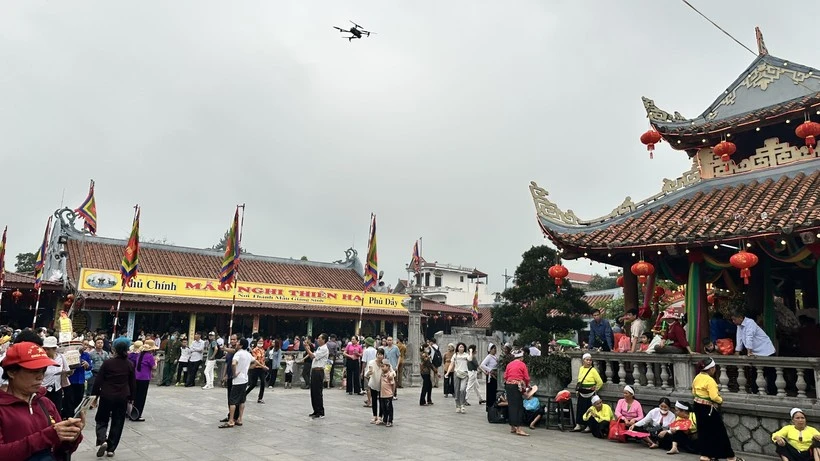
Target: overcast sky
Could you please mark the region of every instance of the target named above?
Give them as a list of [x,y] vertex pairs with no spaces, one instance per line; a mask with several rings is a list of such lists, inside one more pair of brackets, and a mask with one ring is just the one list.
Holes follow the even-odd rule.
[[[127,238],[134,203],[142,205],[141,235],[193,247],[213,246],[229,225],[236,203],[247,203],[244,246],[254,254],[333,261],[352,245],[364,260],[370,212],[377,213],[380,266],[390,283],[403,276],[414,240],[422,235],[426,260],[474,266],[490,274],[490,289],[502,290],[504,269],[513,273],[525,249],[543,242],[528,189],[531,180],[548,189],[554,201],[585,219],[607,214],[628,195],[637,201],[660,191],[662,177],[674,178],[690,167],[685,154],[660,145],[652,162],[638,138],[648,127],[640,96],[651,97],[662,109],[692,117],[701,113],[755,58],[679,1],[381,1],[77,1],[1,0],[0,11],[0,145],[4,196],[0,222],[9,226],[7,267],[13,271],[14,255],[37,248],[47,218],[61,203],[74,208],[85,198],[90,177],[96,180],[99,236]],[[816,10],[816,1],[791,1],[782,9],[758,0],[690,1],[749,47],[755,49],[754,26],[762,27],[770,54],[819,67],[814,29],[800,15]],[[348,27],[350,18],[379,34],[349,44],[331,25]],[[568,263],[571,271],[604,272],[584,261]]]

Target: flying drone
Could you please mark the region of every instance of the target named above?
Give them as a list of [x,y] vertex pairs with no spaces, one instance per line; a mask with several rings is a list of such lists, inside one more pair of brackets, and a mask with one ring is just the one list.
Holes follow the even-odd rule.
[[353,39],[360,39],[364,36],[369,37],[373,32],[368,31],[363,29],[363,27],[359,25],[352,21],[350,21],[354,26],[347,30],[340,27],[334,26],[332,27],[340,31],[340,33],[348,33],[352,35],[348,36],[344,36],[341,38],[347,38],[351,43]]

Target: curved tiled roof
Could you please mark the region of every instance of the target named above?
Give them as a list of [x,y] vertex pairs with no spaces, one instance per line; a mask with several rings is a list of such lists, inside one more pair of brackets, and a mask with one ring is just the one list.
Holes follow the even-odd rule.
[[589,249],[603,249],[641,247],[654,244],[662,245],[692,242],[705,243],[777,233],[790,233],[820,227],[820,163],[814,161],[811,168],[801,164],[793,168],[780,168],[776,171],[768,170],[763,174],[751,173],[718,180],[706,181],[666,197],[647,207],[611,220],[586,226],[560,226],[539,216],[539,225],[559,246]]
[[[242,280],[250,282],[301,286],[347,290],[361,290],[363,286],[361,276],[352,264],[323,263],[243,254],[241,257],[240,276]],[[223,255],[221,251],[206,249],[199,249],[153,244],[141,244],[139,272],[185,277],[212,279],[217,279],[220,271]],[[93,237],[70,238],[67,247],[69,255],[74,261],[80,259],[83,267],[106,270],[119,270],[126,241]],[[78,277],[77,263],[72,263],[68,265],[70,278],[76,281]]]

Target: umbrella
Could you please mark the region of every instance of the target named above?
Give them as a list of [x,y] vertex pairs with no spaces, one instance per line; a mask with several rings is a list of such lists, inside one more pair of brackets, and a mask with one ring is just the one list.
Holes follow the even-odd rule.
[[557,345],[558,344],[565,347],[579,347],[576,343],[571,340],[567,339],[562,339],[557,341]]

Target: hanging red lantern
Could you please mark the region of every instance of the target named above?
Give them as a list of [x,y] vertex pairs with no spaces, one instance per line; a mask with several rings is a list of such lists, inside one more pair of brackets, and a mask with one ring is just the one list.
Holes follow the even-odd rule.
[[624,278],[623,276],[619,276],[616,280],[616,285],[619,287],[624,287]]
[[651,160],[653,157],[653,153],[655,148],[655,144],[659,143],[662,138],[661,134],[653,128],[642,134],[640,138],[640,141],[647,146],[647,150],[649,151]]
[[448,315],[446,318],[448,321],[452,321],[453,317],[452,315]]
[[438,320],[440,316],[438,315],[433,315],[433,320]]
[[730,261],[732,266],[740,270],[740,275],[744,280],[744,284],[749,285],[749,278],[751,275],[750,268],[755,266],[758,263],[759,259],[756,255],[745,250],[741,250],[741,251],[731,256]]
[[659,300],[666,294],[666,290],[663,287],[657,286],[654,291],[654,298],[655,300]]
[[725,171],[729,172],[729,163],[731,160],[731,156],[735,153],[737,149],[735,144],[731,142],[727,141],[722,141],[712,148],[714,154],[720,158],[721,160],[725,162]]
[[12,291],[12,296],[14,300],[15,303],[18,303],[23,296],[23,293],[18,289],[16,289],[13,293]]
[[646,278],[654,273],[655,269],[653,265],[641,259],[640,261],[632,265],[631,270],[632,273],[637,276],[639,281],[642,285],[646,283]]
[[564,266],[560,264],[556,264],[549,268],[548,272],[549,276],[553,278],[556,286],[557,293],[561,293],[561,286],[563,283],[563,279],[567,277],[569,273],[568,269]]
[[814,148],[816,144],[816,137],[820,136],[820,123],[810,121],[806,121],[794,129],[797,136],[805,140],[806,147],[808,146],[810,154],[814,155]]
[[714,294],[709,294],[707,297],[707,303],[711,305],[712,305],[715,303],[715,299],[716,299]]

